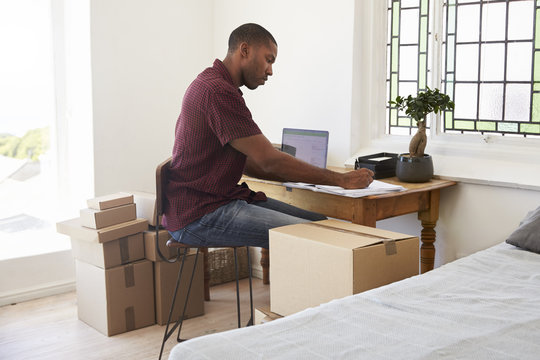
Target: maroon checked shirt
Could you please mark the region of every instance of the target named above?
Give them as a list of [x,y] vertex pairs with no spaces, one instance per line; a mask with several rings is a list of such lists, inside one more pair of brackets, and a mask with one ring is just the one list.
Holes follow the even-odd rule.
[[222,62],[216,58],[212,67],[205,69],[189,86],[184,96],[180,115],[177,121],[171,168],[168,175],[169,181],[165,190],[167,201],[164,202],[164,226],[171,231],[176,231],[233,200],[240,199],[250,202],[256,200],[266,200],[264,193],[254,193],[246,186],[238,185],[245,166],[246,156],[228,144],[232,140],[239,138],[261,134],[260,129],[253,120],[240,91],[233,83],[231,76]]

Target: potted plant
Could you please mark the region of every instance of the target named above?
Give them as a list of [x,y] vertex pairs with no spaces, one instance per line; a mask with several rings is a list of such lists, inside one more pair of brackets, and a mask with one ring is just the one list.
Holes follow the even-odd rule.
[[389,101],[390,105],[394,105],[400,110],[405,110],[405,113],[417,123],[417,132],[412,138],[409,145],[409,153],[399,154],[396,166],[396,175],[401,181],[408,182],[422,182],[429,181],[433,175],[433,165],[431,155],[423,153],[427,144],[426,127],[426,118],[428,114],[441,112],[445,110],[454,110],[454,103],[449,96],[439,91],[439,89],[430,89],[428,86],[427,91],[418,93],[416,97],[411,96],[405,97],[397,96],[395,101]]

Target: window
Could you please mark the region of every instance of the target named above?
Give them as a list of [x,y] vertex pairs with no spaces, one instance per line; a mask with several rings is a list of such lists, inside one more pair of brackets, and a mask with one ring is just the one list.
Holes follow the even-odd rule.
[[[388,12],[387,71],[387,100],[394,100],[398,95],[405,96],[424,90],[429,85],[428,78],[431,73],[428,60],[429,22],[429,0],[390,0]],[[396,108],[387,107],[387,133],[398,135],[410,135],[415,124],[403,112],[399,113]],[[430,125],[428,118],[427,129]]]
[[[534,0],[446,0],[441,7],[438,2],[426,0],[390,0],[388,4],[389,32],[387,47],[388,68],[387,75],[388,101],[398,95],[405,96],[423,90],[425,86],[438,87],[450,96],[456,103],[455,111],[442,114],[439,131],[451,134],[484,133],[509,137],[540,137],[540,27],[537,23],[537,16],[540,12],[540,7]],[[387,107],[387,134],[410,134],[412,126],[404,113],[398,113],[396,108]],[[440,32],[434,31],[435,25],[440,23]],[[436,81],[435,73],[440,73],[440,81]],[[442,46],[437,46],[437,38]]]
[[92,172],[87,165],[92,152],[91,139],[87,134],[91,132],[91,111],[89,107],[89,67],[81,59],[88,59],[89,25],[84,21],[88,16],[88,4],[83,2],[67,3],[29,0],[0,2],[0,45],[3,51],[0,62],[0,148],[0,260],[29,256],[66,250],[70,248],[69,239],[56,232],[56,221],[74,217],[92,192]]

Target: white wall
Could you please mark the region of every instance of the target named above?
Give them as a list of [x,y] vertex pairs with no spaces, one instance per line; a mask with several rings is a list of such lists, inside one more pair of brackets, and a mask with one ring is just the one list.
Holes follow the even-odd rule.
[[351,154],[349,137],[351,112],[352,65],[354,10],[354,1],[322,1],[298,0],[294,1],[280,0],[269,2],[255,0],[237,0],[233,1],[215,1],[214,44],[215,56],[221,59],[226,55],[228,37],[231,31],[241,24],[249,22],[259,23],[272,33],[278,44],[278,56],[273,68],[274,74],[265,85],[253,91],[243,88],[244,96],[254,118],[265,135],[274,143],[281,143],[281,131],[283,127],[309,128],[330,131],[328,161],[330,165],[342,165],[344,160]]
[[156,165],[171,154],[176,120],[178,116],[184,91],[197,74],[211,62],[213,17],[212,1],[166,0],[150,1],[140,0],[92,0],[91,5],[91,40],[92,62],[95,190],[96,196],[123,190],[155,191],[155,179],[154,174]]

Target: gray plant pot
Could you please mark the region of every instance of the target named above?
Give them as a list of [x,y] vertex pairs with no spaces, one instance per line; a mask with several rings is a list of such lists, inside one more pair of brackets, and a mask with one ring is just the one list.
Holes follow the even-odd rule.
[[433,175],[433,166],[432,157],[425,153],[423,158],[419,157],[410,157],[408,153],[399,154],[396,165],[396,175],[400,181],[406,182],[417,183],[430,181]]

